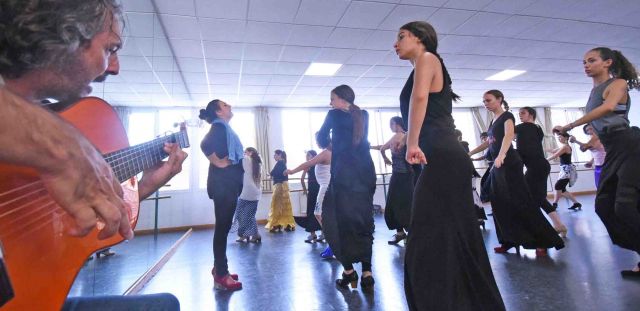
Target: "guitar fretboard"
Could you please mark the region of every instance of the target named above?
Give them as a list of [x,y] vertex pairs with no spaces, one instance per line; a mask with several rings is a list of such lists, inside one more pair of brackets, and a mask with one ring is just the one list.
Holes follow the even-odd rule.
[[106,154],[104,156],[105,161],[111,166],[114,173],[121,183],[143,171],[148,169],[154,166],[169,155],[164,150],[164,142],[178,143],[181,148],[189,147],[189,140],[184,129],[179,132],[158,138],[151,141]]

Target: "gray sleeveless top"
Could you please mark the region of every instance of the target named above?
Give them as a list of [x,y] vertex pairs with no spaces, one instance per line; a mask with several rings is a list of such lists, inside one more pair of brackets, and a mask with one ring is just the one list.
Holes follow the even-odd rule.
[[[599,136],[618,130],[628,128],[630,123],[628,119],[628,115],[631,101],[629,96],[627,96],[627,104],[622,104],[618,103],[613,112],[609,113],[603,117],[592,121],[591,124],[594,129]],[[588,113],[604,103],[603,92],[616,78],[612,78],[593,88],[586,106],[586,112]]]
[[406,173],[410,172],[410,167],[408,163],[405,159],[405,156],[407,148],[406,145],[398,152],[395,151],[395,148],[391,148],[392,162],[392,173]]

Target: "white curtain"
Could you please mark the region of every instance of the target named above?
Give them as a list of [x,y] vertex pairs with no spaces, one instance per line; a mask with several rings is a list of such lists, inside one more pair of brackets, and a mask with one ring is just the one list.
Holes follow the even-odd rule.
[[555,138],[552,132],[553,128],[553,123],[551,115],[551,108],[545,106],[544,111],[545,123],[543,128],[544,134],[543,146],[546,153],[549,150],[556,149],[558,146],[556,142]]
[[[269,145],[269,140],[268,135],[270,128],[269,110],[265,107],[258,107],[254,109],[256,137],[256,148],[261,156],[262,162],[262,179],[265,180],[270,168],[272,167]],[[262,186],[263,191],[271,191],[272,189],[270,181],[263,181]]]

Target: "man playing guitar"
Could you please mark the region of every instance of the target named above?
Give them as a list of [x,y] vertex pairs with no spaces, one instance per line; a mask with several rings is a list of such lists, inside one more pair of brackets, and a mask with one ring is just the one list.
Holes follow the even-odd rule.
[[[122,44],[121,38],[123,22],[122,10],[116,0],[2,0],[0,4],[0,81],[5,86],[0,86],[0,140],[0,162],[33,168],[38,172],[50,196],[74,219],[75,223],[68,233],[80,237],[85,236],[95,228],[99,219],[104,225],[97,238],[104,239],[119,234],[126,239],[134,238],[122,196],[122,189],[112,170],[96,147],[76,129],[53,113],[36,104],[47,98],[66,101],[84,97],[90,93],[92,80],[103,81],[109,74],[117,74],[119,70],[117,52]],[[187,155],[176,144],[166,143],[163,150],[170,155],[168,160],[144,172],[138,187],[140,200],[146,198],[179,172]],[[177,303],[174,296],[170,296],[168,300]],[[101,306],[93,306],[92,311]],[[175,304],[167,309],[176,308]],[[113,301],[119,298],[108,298]]]

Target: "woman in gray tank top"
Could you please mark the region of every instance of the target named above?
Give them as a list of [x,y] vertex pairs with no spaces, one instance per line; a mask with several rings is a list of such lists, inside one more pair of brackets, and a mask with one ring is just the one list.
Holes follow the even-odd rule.
[[[585,73],[592,78],[594,85],[586,109],[586,115],[573,122],[557,129],[565,132],[583,124],[590,123],[604,146],[606,153],[595,203],[596,212],[606,227],[613,243],[621,247],[640,253],[640,210],[638,203],[640,199],[640,163],[636,160],[640,158],[640,129],[630,126],[628,115],[630,104],[629,89],[640,89],[638,74],[633,65],[618,51],[603,47],[599,47],[586,52],[583,62]],[[623,277],[640,277],[640,262],[631,270],[621,271]]]

